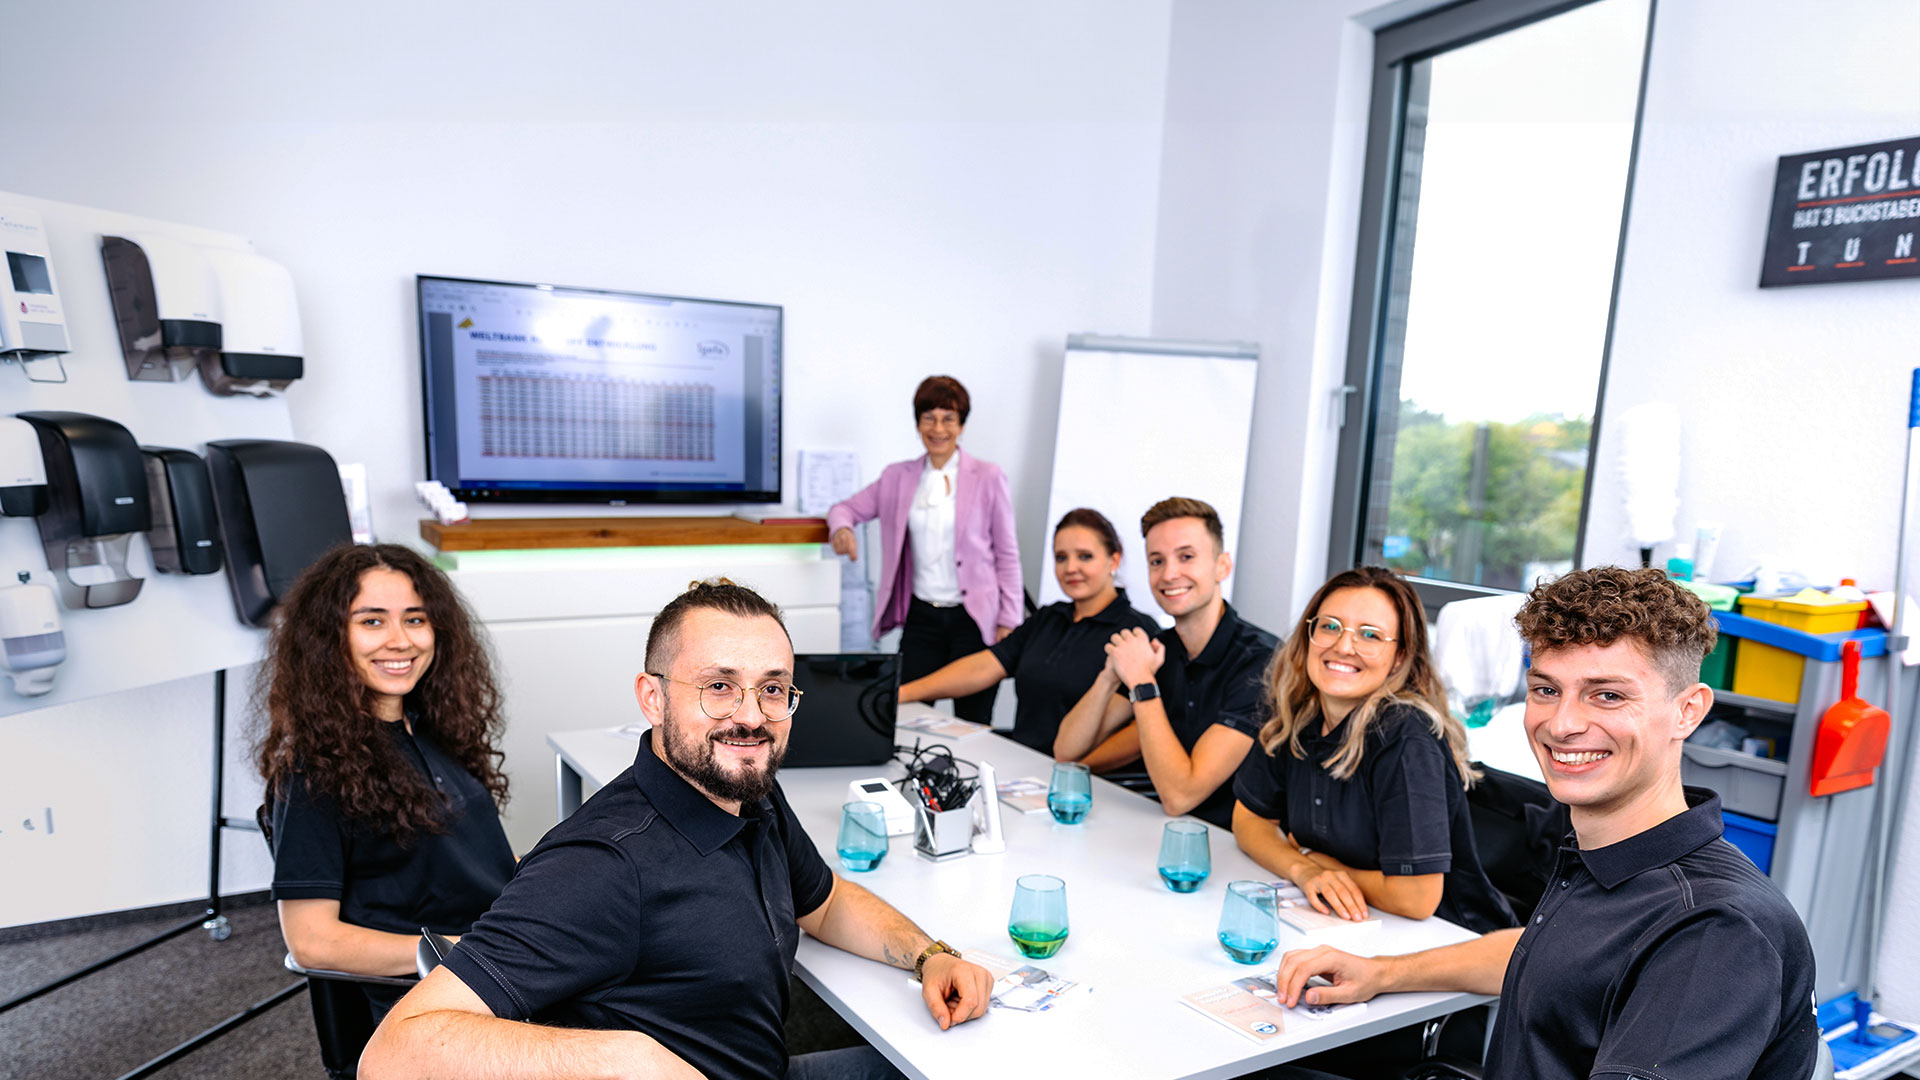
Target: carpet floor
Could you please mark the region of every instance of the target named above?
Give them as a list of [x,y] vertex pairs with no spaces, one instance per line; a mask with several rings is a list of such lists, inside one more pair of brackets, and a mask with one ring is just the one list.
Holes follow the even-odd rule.
[[[220,942],[198,929],[190,930],[109,968],[0,1014],[0,1080],[111,1080],[135,1069],[187,1039],[301,980],[282,968],[285,951],[273,906],[257,900],[227,909],[233,934]],[[152,1075],[158,1080],[324,1080],[310,1004],[304,991]],[[190,919],[172,913],[0,943],[0,1001],[5,1001]],[[791,1054],[860,1044],[860,1037],[797,979],[787,1027]]]

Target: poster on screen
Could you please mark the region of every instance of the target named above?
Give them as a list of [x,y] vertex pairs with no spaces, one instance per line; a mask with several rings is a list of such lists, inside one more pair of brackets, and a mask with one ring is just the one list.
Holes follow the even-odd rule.
[[1920,136],[1780,157],[1770,214],[1760,287],[1910,278],[1920,278]]

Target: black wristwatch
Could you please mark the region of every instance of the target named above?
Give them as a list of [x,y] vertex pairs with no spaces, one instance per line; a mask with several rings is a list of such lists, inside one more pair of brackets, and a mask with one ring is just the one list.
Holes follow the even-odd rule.
[[1157,699],[1161,696],[1157,683],[1150,681],[1132,686],[1129,695],[1130,700],[1136,704]]

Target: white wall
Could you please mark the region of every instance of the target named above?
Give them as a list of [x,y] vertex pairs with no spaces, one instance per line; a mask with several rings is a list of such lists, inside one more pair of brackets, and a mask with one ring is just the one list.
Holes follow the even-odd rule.
[[[1258,341],[1262,348],[1239,552],[1235,552],[1236,607],[1255,622],[1283,633],[1325,574],[1338,427],[1333,393],[1343,382],[1372,59],[1372,28],[1414,14],[1433,3],[1379,5],[1355,0],[1278,4],[1257,0],[1181,0],[1174,9],[1155,271],[1153,331],[1164,336]],[[1208,403],[1188,400],[1179,405],[1204,424]]]
[[[1633,560],[1621,505],[1617,428],[1605,418],[1644,401],[1667,400],[1681,406],[1684,424],[1680,526],[1688,537],[1697,521],[1718,520],[1726,526],[1715,572],[1732,572],[1768,555],[1828,582],[1843,575],[1891,586],[1911,371],[1920,364],[1920,282],[1903,281],[1761,290],[1756,288],[1778,156],[1920,134],[1920,69],[1911,60],[1920,36],[1920,9],[1908,0],[1842,0],[1822,5],[1811,23],[1805,7],[1780,0],[1690,0],[1659,4],[1585,549],[1590,565]],[[1897,874],[1879,976],[1888,1013],[1920,1020],[1920,813],[1914,813],[1898,841]]]
[[[652,4],[342,3],[309,6],[113,3],[8,7],[0,22],[8,53],[34,60],[0,66],[0,188],[238,232],[295,275],[312,373],[288,392],[296,435],[370,468],[376,528],[385,540],[416,536],[410,487],[423,473],[413,273],[419,272],[658,291],[786,304],[788,487],[799,448],[855,449],[868,472],[917,452],[909,396],[922,375],[946,371],[968,383],[976,405],[965,443],[1010,472],[1023,549],[1041,551],[1061,350],[1071,331],[1148,332],[1170,0],[1091,0],[1035,6],[1004,0],[947,8],[877,2]],[[159,752],[205,740],[206,708],[194,701],[125,695],[31,721],[83,739],[110,730]],[[148,819],[204,821],[204,793],[184,774],[124,778],[149,794]],[[189,897],[196,889],[102,889],[82,913]],[[0,925],[53,916],[0,899]],[[0,747],[32,746],[27,729],[0,727]]]

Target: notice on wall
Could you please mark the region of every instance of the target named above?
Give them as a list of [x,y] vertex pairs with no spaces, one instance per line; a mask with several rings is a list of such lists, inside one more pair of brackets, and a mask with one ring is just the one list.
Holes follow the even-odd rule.
[[[861,486],[858,456],[854,452],[802,450],[799,457],[799,502],[802,513],[823,515],[836,503],[855,494]],[[873,596],[869,578],[869,530],[855,529],[860,539],[857,558],[843,562],[840,602],[842,652],[870,652],[875,647],[871,632]]]
[[1920,251],[1916,251],[1916,234],[1920,234],[1920,136],[1779,158],[1760,287],[1920,277]]

